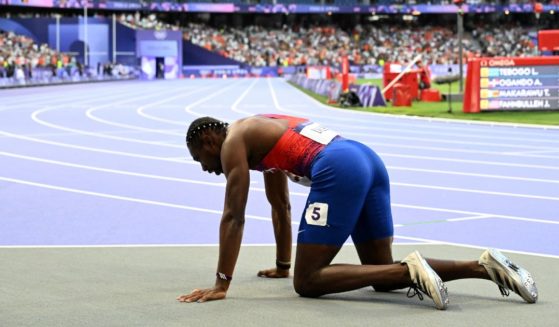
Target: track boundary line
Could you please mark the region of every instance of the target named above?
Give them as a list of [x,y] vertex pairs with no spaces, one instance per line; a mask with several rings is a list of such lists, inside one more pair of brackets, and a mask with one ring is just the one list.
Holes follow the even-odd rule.
[[[110,248],[180,248],[203,247],[219,247],[219,244],[214,243],[210,244],[119,244],[97,245],[0,245],[0,250],[13,249],[87,249]],[[395,235],[394,238],[397,238],[413,240],[417,239],[417,243],[413,242],[403,242],[405,243],[394,242],[393,246],[418,246],[428,245],[437,246],[446,245],[483,250],[487,249],[487,247],[458,243],[422,239],[410,237]],[[509,253],[555,259],[559,259],[559,256],[530,252],[498,248],[498,250]],[[241,247],[275,247],[276,245],[272,243],[262,243],[258,244],[241,244]],[[354,247],[354,243],[344,243],[343,247]],[[297,244],[293,242],[292,246],[296,246]]]

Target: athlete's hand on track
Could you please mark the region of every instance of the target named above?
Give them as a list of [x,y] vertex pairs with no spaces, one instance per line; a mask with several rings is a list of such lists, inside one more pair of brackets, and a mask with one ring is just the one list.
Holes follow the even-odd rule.
[[189,294],[180,296],[176,299],[180,302],[195,302],[202,303],[208,301],[225,299],[226,295],[226,290],[220,289],[213,287],[215,288],[203,289],[195,289]]
[[289,269],[286,270],[282,269],[274,268],[270,268],[272,269],[262,270],[258,272],[257,276],[261,277],[270,278],[285,278],[289,277]]

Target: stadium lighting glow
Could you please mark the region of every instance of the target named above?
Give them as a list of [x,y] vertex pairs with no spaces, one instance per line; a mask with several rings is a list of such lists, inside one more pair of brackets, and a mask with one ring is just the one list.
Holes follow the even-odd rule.
[[550,10],[550,14],[552,15],[556,12],[554,10]]
[[507,10],[506,9],[504,13],[506,14],[504,15],[509,15],[509,13],[510,13],[508,9]]

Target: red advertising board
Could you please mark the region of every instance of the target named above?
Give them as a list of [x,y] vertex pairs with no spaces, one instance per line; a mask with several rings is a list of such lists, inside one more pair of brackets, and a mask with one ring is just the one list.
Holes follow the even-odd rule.
[[559,30],[539,30],[538,33],[538,49],[541,51],[559,51]]
[[[410,70],[403,74],[398,82],[407,86],[407,92],[409,92],[412,98],[415,99],[419,98],[419,70]],[[404,69],[404,65],[398,63],[388,62],[384,64],[383,81],[383,86],[385,87],[389,85],[393,80],[397,78]],[[383,95],[387,100],[392,100],[393,94],[393,86],[387,89],[386,89]]]

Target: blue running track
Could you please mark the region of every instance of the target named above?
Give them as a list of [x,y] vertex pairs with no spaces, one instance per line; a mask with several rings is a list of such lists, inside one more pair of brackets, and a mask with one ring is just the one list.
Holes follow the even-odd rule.
[[[225,178],[205,174],[189,155],[184,142],[186,128],[194,118],[208,115],[230,121],[249,115],[273,112],[308,117],[372,147],[385,161],[391,177],[392,202],[398,242],[447,243],[478,247],[492,247],[559,258],[559,129],[480,124],[430,120],[363,113],[325,107],[280,79],[192,80],[149,82],[133,81],[5,90],[0,92],[0,247],[81,245],[217,244]],[[248,244],[273,244],[273,234],[261,176],[255,171],[251,176],[251,188],[243,243]],[[290,184],[295,234],[307,191],[298,185]]]

